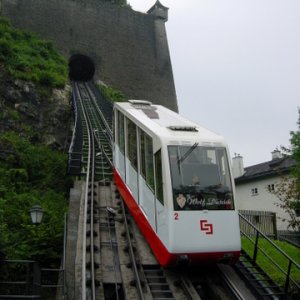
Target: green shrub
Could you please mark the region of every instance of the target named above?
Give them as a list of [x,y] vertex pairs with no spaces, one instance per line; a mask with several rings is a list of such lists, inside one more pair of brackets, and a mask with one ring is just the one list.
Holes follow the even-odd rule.
[[55,81],[53,74],[52,74],[48,72],[40,72],[39,77],[39,82],[44,85],[51,86],[53,86]]
[[[67,159],[66,155],[50,149],[42,145],[33,145],[29,142],[31,137],[23,138],[12,132],[7,132],[0,136],[0,145],[10,148],[12,153],[9,158],[4,161],[0,161],[0,249],[7,254],[7,258],[12,259],[30,259],[37,260],[43,264],[48,265],[59,258],[62,250],[63,238],[64,214],[67,209],[67,201],[66,197],[70,187],[70,180],[66,175],[66,169]],[[43,208],[44,212],[42,223],[38,226],[32,225],[29,214],[29,209],[38,203]],[[26,131],[30,132],[29,127]]]
[[51,42],[41,40],[35,34],[16,29],[10,26],[8,22],[2,18],[0,18],[0,62],[3,62],[12,77],[35,82],[51,87],[60,87],[64,86],[67,80],[68,72],[67,62],[54,48]]
[[128,100],[122,92],[111,87],[102,85],[98,85],[98,87],[104,96],[105,97],[109,100],[113,102],[124,102]]
[[14,56],[14,52],[10,42],[8,40],[0,38],[0,60],[5,62],[6,61],[12,57]]
[[16,121],[16,122],[20,120],[20,118],[19,113],[15,110],[9,110],[9,114],[11,119],[14,121]]

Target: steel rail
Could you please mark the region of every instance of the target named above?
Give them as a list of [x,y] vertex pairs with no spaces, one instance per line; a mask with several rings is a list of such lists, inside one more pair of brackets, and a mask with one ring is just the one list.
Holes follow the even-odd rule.
[[[85,83],[86,92],[87,92],[90,98],[89,105],[89,118],[91,121],[93,128],[95,140],[99,149],[101,167],[99,172],[98,170],[96,174],[100,176],[100,178],[104,179],[108,176],[112,176],[112,172],[107,170],[112,167],[112,164],[110,156],[112,155],[112,139],[111,130],[102,113],[99,107],[94,94],[93,93],[87,83]],[[108,149],[103,146],[103,143],[109,147]],[[99,158],[96,160],[99,161]]]
[[[112,145],[113,140],[112,136],[113,136],[112,130],[97,103],[95,95],[93,93],[87,83],[86,85],[86,89],[87,87],[88,92],[90,95],[97,112],[101,118],[102,121],[105,127],[105,131],[107,134],[111,144]],[[102,129],[103,131],[103,128]]]
[[131,260],[134,273],[136,280],[136,285],[138,293],[139,298],[142,300],[144,300],[144,298],[143,291],[139,274],[138,270],[134,253],[131,241],[129,229],[126,216],[124,203],[122,198],[120,199],[121,205],[123,218],[125,227],[126,235],[128,243],[129,252]]
[[96,141],[98,144],[99,149],[101,150],[105,157],[105,158],[111,167],[113,167],[113,163],[112,161],[107,154],[103,146],[98,138],[96,138]]
[[[99,115],[101,120],[104,125],[105,129],[103,129],[102,124],[99,124],[102,131],[106,129],[107,131],[109,128],[108,124],[104,118],[104,116],[99,109],[94,96],[87,84],[85,84],[85,86],[90,96],[93,101],[91,103],[98,115],[94,114],[92,114],[88,117],[92,118],[94,117],[94,122],[97,123],[96,120]],[[105,150],[102,144],[99,135],[98,137],[99,132],[94,130],[94,136],[99,148],[104,155],[104,157],[101,154],[101,158],[103,177],[104,179],[104,173],[103,162],[104,158],[108,161],[109,164],[112,168],[112,163]],[[115,286],[116,300],[120,299],[119,298],[118,288],[119,288],[117,281],[117,267],[116,258],[114,254],[113,265],[114,274],[115,282]],[[107,223],[108,233],[110,238],[110,242],[109,242],[112,253],[114,253],[113,248],[113,235],[111,230],[111,226],[109,213],[107,210]]]
[[[94,152],[93,148],[94,146],[94,141],[93,137],[91,133],[91,127],[90,123],[88,119],[86,108],[83,102],[82,90],[80,90],[80,84],[78,83],[74,86],[76,86],[78,92],[80,104],[82,108],[82,112],[84,117],[84,120],[87,126],[88,142],[88,153],[87,168],[85,186],[84,209],[83,235],[82,238],[82,272],[81,295],[82,299],[86,299],[87,293],[86,285],[87,281],[86,256],[87,242],[86,238],[87,232],[87,220],[88,208],[89,188],[90,185],[91,189],[90,193],[91,197],[90,224],[90,229],[91,233],[90,238],[91,244],[90,242],[91,270],[91,276],[90,280],[91,284],[91,299],[95,299],[95,291],[94,268],[94,257],[93,252],[94,248],[93,241],[93,204],[93,196],[94,194],[93,189],[94,185],[93,181]],[[89,178],[92,177],[92,179]]]
[[238,287],[229,277],[218,265],[217,268],[219,272],[219,273],[226,285],[232,294],[235,298],[235,299],[240,300],[244,300],[245,298],[242,293]]
[[[109,121],[109,120],[112,116],[112,114],[110,115],[108,117],[107,112],[107,107],[110,106],[111,112],[112,113],[113,111],[113,103],[105,98],[101,92],[96,88],[95,89],[95,85],[91,85],[90,81],[87,85],[89,89],[89,90],[93,96],[93,101],[94,99],[95,104],[100,112],[100,114],[102,117],[102,119],[105,123],[107,128],[110,128],[111,135],[112,137],[112,123],[110,126]],[[101,101],[97,101],[97,99],[100,100],[101,98]],[[98,93],[98,99],[97,96],[97,91]],[[106,105],[106,110],[105,108]]]
[[111,231],[110,224],[109,212],[107,210],[107,223],[110,240],[109,243],[111,251],[112,251],[113,257],[113,267],[115,283],[114,286],[115,286],[116,300],[119,300],[118,286],[117,279],[117,266],[115,254],[113,248],[113,236]]
[[195,290],[190,286],[192,285],[187,275],[181,275],[179,276],[180,284],[188,300],[201,300],[201,298],[198,294],[197,292],[195,295]]
[[[101,155],[102,175],[103,179],[105,177],[104,170],[104,158],[109,164],[112,168],[112,163],[103,146],[99,134],[99,128],[103,133],[103,131],[107,132],[107,130],[111,131],[109,126],[97,104],[95,97],[93,93],[89,88],[88,84],[84,84],[92,100],[91,103],[94,109],[94,112],[90,111],[91,115],[89,116],[91,119],[94,118],[94,123],[99,125],[95,131],[94,129],[94,136],[97,143],[98,147],[103,155]],[[112,229],[111,231],[110,213],[106,210],[108,234],[109,234],[109,243],[111,251],[113,254],[113,270],[115,281],[115,290],[116,300],[120,299],[119,298],[119,291],[118,293],[119,287],[117,277],[117,258],[114,253],[113,236]],[[99,115],[102,122],[102,125],[99,121]],[[112,147],[111,140],[110,142],[110,147]],[[104,128],[103,126],[104,123]]]
[[[81,104],[84,117],[86,121],[88,134],[89,146],[89,156],[87,164],[88,168],[87,172],[88,178],[86,187],[86,191],[90,193],[90,242],[90,253],[91,267],[90,278],[91,287],[89,299],[95,299],[96,292],[95,287],[95,274],[94,251],[94,240],[93,236],[94,222],[93,214],[94,208],[94,197],[95,165],[95,160],[96,156],[95,149],[96,148],[95,143],[104,155],[104,157],[101,154],[102,171],[104,179],[104,167],[103,169],[104,158],[105,158],[111,167],[112,163],[104,148],[98,135],[100,131],[105,131],[111,134],[111,130],[108,125],[96,102],[95,97],[86,83],[81,83],[77,85],[81,98]],[[112,236],[110,228],[109,219],[108,220],[109,235],[112,240]],[[86,276],[82,278],[82,286],[87,282]],[[118,285],[116,279],[116,294],[118,298]],[[116,263],[114,260],[114,269],[116,274]],[[84,221],[85,225],[87,221],[87,213]],[[87,271],[85,267],[85,273],[87,276]],[[88,291],[85,289],[86,296]],[[99,119],[103,122],[102,123],[98,121]],[[83,232],[86,232],[86,227]],[[87,188],[89,184],[90,189]],[[86,242],[86,236],[85,238],[85,244]],[[113,247],[111,242],[111,248]],[[87,203],[86,199],[85,203]],[[111,140],[110,145],[111,147]]]
[[90,193],[90,251],[91,267],[90,265],[91,271],[91,282],[92,298],[90,298],[94,300],[96,298],[95,283],[95,271],[94,250],[94,233],[93,235],[94,229],[94,194],[95,174],[95,147],[94,143],[95,139],[94,140],[94,135],[92,135],[91,139],[92,149],[91,147],[92,153],[92,164],[91,168]]

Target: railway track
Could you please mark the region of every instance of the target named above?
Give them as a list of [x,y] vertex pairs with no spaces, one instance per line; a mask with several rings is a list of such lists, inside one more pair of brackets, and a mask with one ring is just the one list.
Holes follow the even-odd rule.
[[95,224],[94,213],[95,180],[96,158],[96,150],[94,120],[90,102],[90,96],[87,90],[83,84],[79,84],[75,86],[79,106],[82,113],[83,141],[83,145],[82,160],[84,164],[85,184],[85,193],[83,207],[83,225],[82,248],[81,283],[82,299],[90,298],[91,299],[96,299],[95,264],[96,266],[94,251],[95,250],[94,243],[94,222]]
[[75,97],[78,118],[81,122],[82,140],[80,178],[85,178],[85,193],[82,206],[82,230],[80,291],[81,295],[76,298],[81,299],[246,299],[229,278],[220,274],[227,271],[217,270],[210,271],[202,269],[197,271],[190,269],[170,269],[166,270],[161,268],[156,261],[143,237],[132,218],[127,212],[124,203],[112,182],[112,139],[111,124],[112,106],[96,96],[97,92],[93,87],[86,83],[75,82],[73,86]]

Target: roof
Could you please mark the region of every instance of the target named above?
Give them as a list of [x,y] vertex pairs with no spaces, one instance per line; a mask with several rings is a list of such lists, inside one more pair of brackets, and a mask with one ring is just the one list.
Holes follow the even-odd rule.
[[150,102],[138,100],[129,100],[129,102],[115,102],[115,107],[122,111],[126,116],[132,119],[142,128],[147,129],[157,136],[163,136],[167,138],[176,140],[179,139],[200,139],[204,141],[219,143],[223,145],[225,143],[224,138],[220,135],[187,119],[175,112],[161,105],[154,105]]
[[288,173],[296,166],[296,162],[292,157],[288,156],[282,158],[274,159],[270,161],[247,167],[244,169],[245,173],[241,176],[234,179],[236,184],[243,183],[254,180],[261,179],[267,177],[279,176]]

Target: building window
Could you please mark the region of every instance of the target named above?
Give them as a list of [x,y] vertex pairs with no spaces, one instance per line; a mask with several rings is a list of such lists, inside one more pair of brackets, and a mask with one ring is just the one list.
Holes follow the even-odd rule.
[[251,191],[252,196],[258,195],[258,189],[256,188],[252,188]]
[[275,190],[275,185],[273,184],[269,184],[268,187],[268,191],[270,192],[274,192]]

